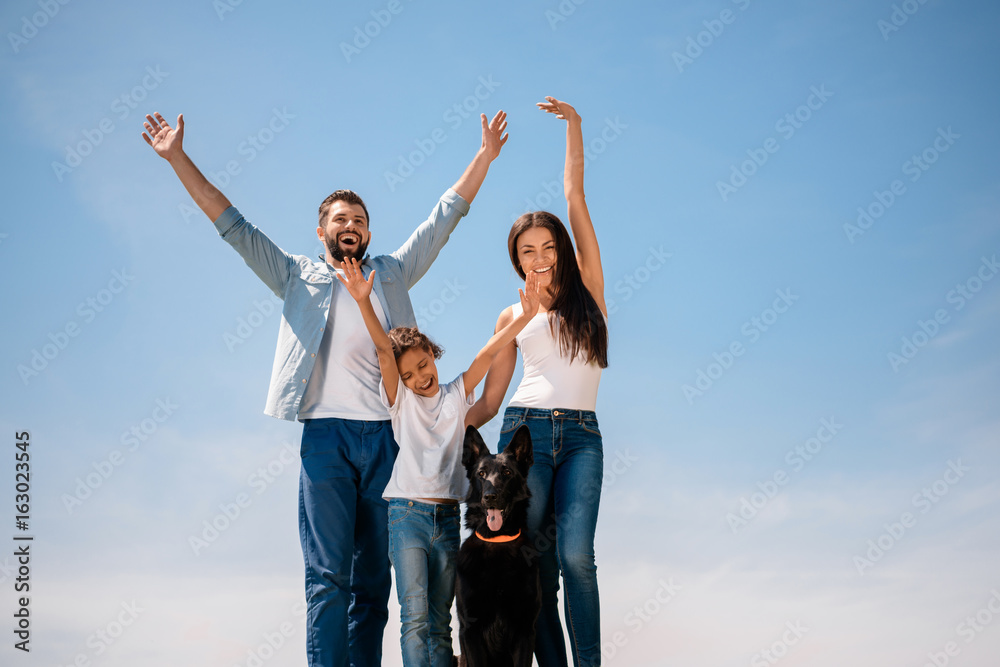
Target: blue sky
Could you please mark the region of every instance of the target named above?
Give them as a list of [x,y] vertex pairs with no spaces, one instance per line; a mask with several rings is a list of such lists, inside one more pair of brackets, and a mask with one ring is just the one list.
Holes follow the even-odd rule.
[[[1000,647],[998,394],[1000,269],[997,6],[984,2],[762,3],[752,0],[671,3],[513,2],[499,8],[472,3],[366,2],[343,6],[249,2],[86,3],[14,0],[0,8],[4,217],[0,225],[0,273],[3,284],[3,495],[13,496],[15,431],[31,432],[32,652],[16,664],[137,664],[294,665],[303,663],[302,569],[296,524],[298,426],[262,415],[279,318],[270,294],[194,208],[169,167],[139,138],[143,113],[185,114],[187,152],[249,218],[289,252],[316,255],[315,209],[332,189],[360,191],[371,211],[374,252],[394,251],[469,162],[479,143],[478,113],[508,112],[510,138],[464,222],[411,296],[427,330],[446,348],[440,374],[451,378],[468,364],[519,287],[504,245],[512,218],[531,207],[566,213],[560,192],[565,127],[533,106],[547,94],[570,101],[584,117],[588,200],[601,244],[611,313],[611,349],[598,404],[607,464],[597,543],[605,662],[610,665],[921,665],[941,656],[967,667],[992,665]],[[0,556],[0,610],[9,623],[15,608],[13,556]],[[393,601],[384,664],[398,666],[398,615]],[[14,512],[9,501],[2,508],[4,555],[13,552]],[[8,629],[3,662],[15,660]]]

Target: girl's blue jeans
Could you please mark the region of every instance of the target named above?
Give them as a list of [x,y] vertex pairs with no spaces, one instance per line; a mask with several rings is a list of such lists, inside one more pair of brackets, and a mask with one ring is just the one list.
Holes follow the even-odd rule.
[[450,613],[455,594],[456,563],[460,540],[460,508],[458,504],[429,504],[411,500],[394,498],[389,500],[388,518],[389,556],[395,572],[397,595],[401,610],[401,646],[404,667],[451,667],[453,651]]

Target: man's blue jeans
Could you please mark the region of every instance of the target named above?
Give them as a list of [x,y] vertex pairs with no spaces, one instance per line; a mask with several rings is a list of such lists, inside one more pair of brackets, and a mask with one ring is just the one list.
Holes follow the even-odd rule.
[[309,667],[376,667],[381,664],[382,638],[388,618],[388,598],[391,586],[387,531],[387,502],[382,499],[398,450],[389,421],[364,421],[331,418],[305,420],[301,446],[302,465],[299,494],[299,527],[305,566],[305,586],[307,606],[307,654]]
[[528,532],[540,554],[539,568],[542,597],[542,606],[536,626],[535,656],[540,667],[567,667],[567,656],[558,611],[559,572],[564,578],[564,609],[576,667],[600,665],[600,608],[594,549],[594,542],[603,475],[603,444],[597,420],[593,411],[507,407],[497,449],[502,452],[521,425],[527,424],[532,438],[534,461],[527,480],[532,495],[528,515]]
[[456,560],[460,542],[460,508],[458,504],[429,504],[411,500],[392,498],[388,504],[390,558],[395,572],[397,595],[401,610],[401,644],[403,663],[406,667],[451,667],[453,655],[450,612],[455,593]]

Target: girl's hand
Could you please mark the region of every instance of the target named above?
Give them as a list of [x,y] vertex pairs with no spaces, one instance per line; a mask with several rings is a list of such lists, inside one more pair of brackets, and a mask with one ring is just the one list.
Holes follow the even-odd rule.
[[524,290],[519,289],[519,295],[523,313],[529,318],[533,317],[537,312],[540,304],[540,293],[539,278],[537,274],[531,271],[526,274],[525,286]]
[[536,104],[540,109],[548,113],[556,114],[557,118],[566,120],[571,122],[581,120],[580,116],[573,107],[566,102],[558,100],[550,96],[546,96],[547,102]]
[[363,278],[363,272],[359,263],[356,258],[352,257],[342,263],[344,274],[343,278],[339,273],[336,274],[339,281],[343,284],[354,299],[359,302],[370,297],[374,282],[375,270],[373,269],[367,281]]

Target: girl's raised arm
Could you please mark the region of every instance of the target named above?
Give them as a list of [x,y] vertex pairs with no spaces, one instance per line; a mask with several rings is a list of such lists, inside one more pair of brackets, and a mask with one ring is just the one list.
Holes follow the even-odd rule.
[[607,311],[604,295],[604,279],[599,246],[584,194],[584,147],[582,133],[582,119],[572,106],[551,96],[546,96],[547,102],[536,104],[541,109],[567,121],[567,139],[564,178],[564,189],[568,207],[568,217],[576,247],[576,255],[583,282],[605,315]]
[[390,407],[395,404],[398,388],[399,374],[391,342],[378,319],[370,300],[375,274],[374,268],[367,281],[364,279],[361,266],[355,257],[342,262],[344,277],[337,273],[337,278],[357,301],[367,328],[375,346],[384,386]]
[[518,317],[512,318],[501,327],[499,323],[496,332],[476,356],[469,368],[463,375],[463,379],[466,393],[471,394],[490,369],[494,360],[503,349],[512,345],[516,336],[537,313],[540,303],[540,292],[538,275],[530,271],[526,278],[525,289],[519,290],[522,312]]

